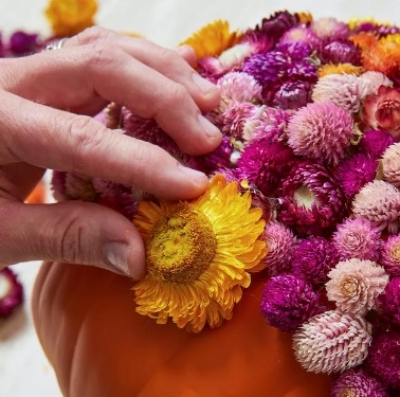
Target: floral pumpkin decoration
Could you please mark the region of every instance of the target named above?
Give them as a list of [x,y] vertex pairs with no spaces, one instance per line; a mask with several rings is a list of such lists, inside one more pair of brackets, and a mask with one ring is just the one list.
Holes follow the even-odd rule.
[[79,199],[106,203],[134,221],[146,244],[148,276],[130,289],[130,281],[97,269],[79,269],[61,264],[45,264],[38,278],[33,306],[39,337],[57,374],[65,396],[133,395],[150,396],[263,396],[295,397],[324,396],[385,397],[399,394],[400,346],[400,151],[399,147],[400,113],[400,28],[372,21],[341,22],[331,17],[314,21],[309,14],[294,14],[284,11],[262,20],[255,28],[233,33],[223,21],[208,25],[185,42],[193,46],[198,56],[198,71],[221,88],[222,99],[218,108],[206,115],[225,134],[220,147],[208,155],[195,157],[184,154],[154,121],[143,119],[118,105],[110,105],[102,116],[109,128],[122,128],[127,135],[159,145],[186,165],[201,170],[210,176],[210,187],[203,196],[190,202],[163,203],[136,188],[75,174],[54,172],[53,189],[58,200]]

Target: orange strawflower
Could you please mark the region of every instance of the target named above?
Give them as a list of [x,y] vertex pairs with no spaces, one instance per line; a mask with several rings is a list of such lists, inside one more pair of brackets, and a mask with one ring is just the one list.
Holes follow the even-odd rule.
[[98,8],[97,0],[50,0],[47,9],[45,10],[45,14],[51,25],[54,35],[59,36],[72,36],[89,27],[94,25],[94,16]]
[[318,77],[320,78],[327,75],[334,74],[352,74],[358,76],[362,74],[363,72],[363,68],[358,66],[353,65],[349,63],[345,63],[335,64],[330,63],[322,66],[318,69]]
[[201,58],[207,56],[217,56],[227,49],[233,46],[239,41],[241,34],[237,31],[230,31],[229,24],[227,21],[217,20],[205,26],[181,43],[181,45],[185,44],[191,46],[195,51],[198,58]]

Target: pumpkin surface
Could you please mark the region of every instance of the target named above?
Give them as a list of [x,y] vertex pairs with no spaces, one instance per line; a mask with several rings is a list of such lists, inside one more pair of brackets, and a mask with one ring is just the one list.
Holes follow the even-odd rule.
[[177,328],[174,324],[158,325],[152,319],[138,315],[133,302],[132,281],[127,278],[96,268],[56,263],[44,263],[37,278],[32,302],[34,319],[39,339],[56,373],[61,390],[66,397],[225,397],[323,397],[329,395],[330,381],[328,377],[308,373],[296,362],[292,351],[290,335],[268,326],[260,313],[259,306],[260,298],[265,279],[259,275],[253,278],[252,286],[245,291],[243,299],[235,308],[233,319],[217,329],[203,331],[199,334],[192,334]]

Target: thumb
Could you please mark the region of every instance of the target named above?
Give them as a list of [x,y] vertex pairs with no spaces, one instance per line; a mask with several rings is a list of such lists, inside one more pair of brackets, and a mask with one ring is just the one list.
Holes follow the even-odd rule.
[[32,260],[47,260],[95,266],[106,269],[137,279],[144,277],[145,265],[145,256],[143,242],[140,235],[131,222],[120,214],[110,209],[97,204],[74,201],[52,204],[24,204],[3,199],[0,205],[0,221],[2,225],[0,233],[0,240],[1,264],[7,264]]

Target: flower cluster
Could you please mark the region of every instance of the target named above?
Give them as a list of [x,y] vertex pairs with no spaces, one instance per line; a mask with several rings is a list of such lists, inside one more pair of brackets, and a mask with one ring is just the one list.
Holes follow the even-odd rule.
[[400,145],[400,28],[370,20],[345,23],[332,18],[313,20],[311,15],[282,11],[263,19],[256,27],[242,31],[230,31],[227,22],[219,21],[206,26],[186,41],[198,54],[198,73],[220,86],[222,97],[219,107],[205,116],[223,131],[222,145],[209,155],[196,157],[184,154],[154,121],[144,119],[126,109],[112,105],[100,116],[110,128],[118,127],[127,135],[159,145],[184,164],[207,173],[212,181],[209,190],[198,200],[176,204],[159,202],[137,188],[71,174],[55,174],[53,186],[59,198],[108,202],[134,221],[144,235],[148,257],[148,277],[134,287],[139,312],[164,323],[170,318],[180,327],[197,332],[207,324],[212,327],[231,317],[234,304],[240,300],[243,289],[250,284],[252,271],[263,271],[268,277],[260,306],[267,323],[293,335],[294,354],[301,365],[309,371],[340,374],[333,385],[332,396],[386,396],[400,391]]

